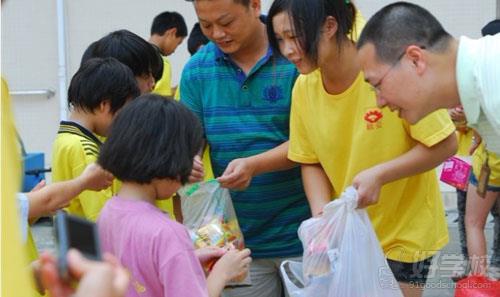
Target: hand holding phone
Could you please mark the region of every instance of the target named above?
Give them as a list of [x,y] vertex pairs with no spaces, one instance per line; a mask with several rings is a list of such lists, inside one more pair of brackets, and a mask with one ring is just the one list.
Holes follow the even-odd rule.
[[59,210],[56,214],[54,227],[55,229],[55,236],[57,240],[58,252],[58,267],[59,273],[62,279],[69,281],[71,277],[68,267],[67,256],[68,251],[73,248],[81,252],[83,256],[90,260],[101,261],[102,259],[96,224],[92,222],[82,218],[70,215],[63,211]]

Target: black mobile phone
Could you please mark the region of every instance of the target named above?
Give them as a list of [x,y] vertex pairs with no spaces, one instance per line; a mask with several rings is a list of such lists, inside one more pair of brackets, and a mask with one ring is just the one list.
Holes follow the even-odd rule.
[[74,248],[81,252],[83,256],[89,259],[98,261],[102,260],[97,228],[96,224],[87,220],[76,216],[70,215],[63,211],[59,210],[56,214],[54,228],[58,249],[58,267],[60,276],[65,280],[70,280],[70,275],[67,260],[67,253],[69,249]]

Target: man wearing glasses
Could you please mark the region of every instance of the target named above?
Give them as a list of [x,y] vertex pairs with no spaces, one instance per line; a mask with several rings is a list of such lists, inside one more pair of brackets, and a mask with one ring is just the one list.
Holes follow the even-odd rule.
[[480,150],[473,154],[475,158],[481,149],[487,151],[476,166],[474,161],[474,171],[470,178],[465,215],[467,242],[472,274],[487,274],[487,263],[484,227],[488,213],[498,198],[498,187],[492,184],[493,176],[497,176],[496,165],[493,156],[500,154],[500,34],[489,36],[474,40],[464,37],[456,39],[446,32],[440,23],[430,12],[416,5],[402,2],[385,6],[368,21],[359,39],[357,46],[359,50],[358,56],[367,81],[374,87],[377,93],[377,104],[399,111],[399,115],[413,125],[432,112],[442,108],[453,108],[462,105],[468,126],[479,132],[483,143]]
[[372,84],[377,92],[377,101],[380,106],[388,106],[399,111],[399,115],[413,125],[433,111],[443,108],[451,108],[462,105],[469,125],[480,134],[490,151],[500,154],[500,35],[488,36],[475,41],[464,36],[458,40],[448,34],[432,14],[417,5],[405,3],[397,3],[386,6],[374,15],[366,25],[357,44],[361,64],[367,81]]

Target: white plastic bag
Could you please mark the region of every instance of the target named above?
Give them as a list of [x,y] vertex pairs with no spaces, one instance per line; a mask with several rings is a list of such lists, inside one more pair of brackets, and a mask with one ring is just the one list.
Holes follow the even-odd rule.
[[362,209],[356,209],[357,203],[356,190],[350,186],[340,197],[325,206],[321,217],[308,219],[302,223],[298,232],[304,248],[302,271],[302,289],[298,281],[292,281],[299,273],[297,263],[283,262],[281,269],[288,292],[294,297],[307,297],[311,296],[320,297],[399,297],[403,296],[395,279],[388,265],[366,211]]

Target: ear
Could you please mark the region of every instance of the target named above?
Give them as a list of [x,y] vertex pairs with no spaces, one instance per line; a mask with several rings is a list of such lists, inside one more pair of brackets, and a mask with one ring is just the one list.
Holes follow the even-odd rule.
[[165,33],[167,36],[176,37],[177,29],[178,28],[173,27],[175,28],[171,28],[166,31],[165,32]]
[[249,5],[249,9],[251,9],[258,19],[260,17],[261,11],[261,1],[259,0],[251,0]]
[[406,58],[411,62],[411,64],[415,69],[418,75],[422,75],[425,71],[427,67],[428,63],[427,56],[425,50],[420,47],[416,45],[411,45],[407,47],[405,54]]
[[323,25],[323,33],[329,38],[333,38],[337,32],[338,28],[338,24],[336,20],[333,16],[327,16],[327,17]]
[[107,99],[102,101],[101,102],[99,106],[99,112],[102,113],[111,113],[111,104],[110,100]]

